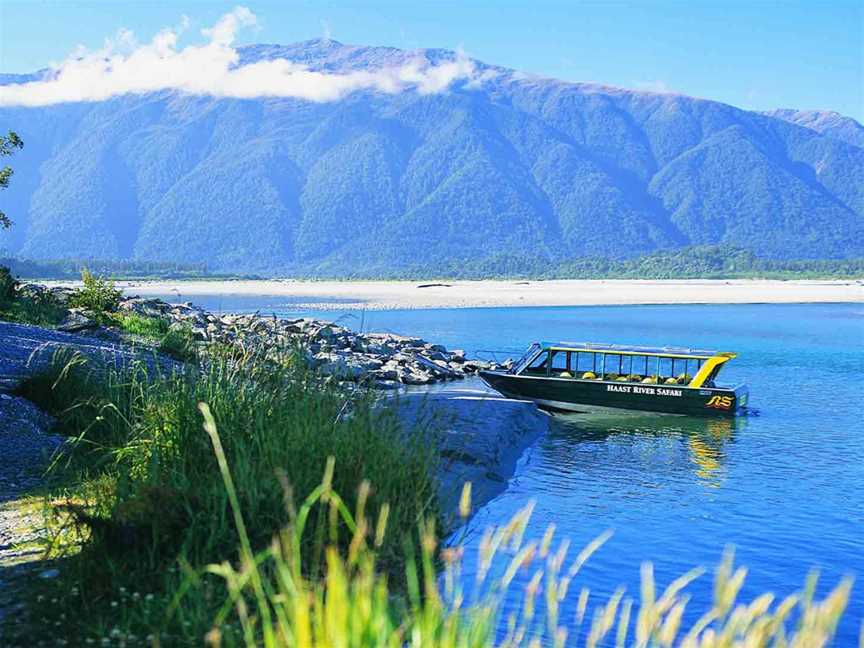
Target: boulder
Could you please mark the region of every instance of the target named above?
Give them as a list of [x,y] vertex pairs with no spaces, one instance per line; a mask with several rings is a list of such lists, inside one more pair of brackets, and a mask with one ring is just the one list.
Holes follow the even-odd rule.
[[476,510],[504,491],[510,478],[514,475],[518,461],[540,436],[548,432],[552,424],[551,416],[541,411],[532,402],[504,398],[496,393],[480,389],[448,389],[426,392],[417,391],[400,394],[396,402],[397,412],[409,430],[418,422],[431,427],[437,434],[443,460],[440,469],[440,494],[443,511],[449,516],[451,531],[458,521],[457,510],[463,484],[468,481],[472,482],[472,509]]
[[74,308],[69,310],[66,316],[60,324],[56,328],[60,331],[71,333],[95,329],[99,327],[99,323],[87,316],[83,310]]

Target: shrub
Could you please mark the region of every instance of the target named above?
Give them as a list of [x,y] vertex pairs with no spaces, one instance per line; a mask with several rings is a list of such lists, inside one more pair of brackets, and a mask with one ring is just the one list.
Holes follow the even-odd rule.
[[15,300],[18,288],[18,281],[13,277],[9,268],[4,266],[0,266],[0,308],[7,308]]
[[197,357],[195,340],[193,332],[190,326],[176,326],[169,328],[160,341],[158,348],[159,352],[170,357],[182,362],[194,361]]
[[69,300],[69,306],[89,310],[95,318],[105,321],[109,313],[116,311],[123,292],[116,288],[113,282],[100,277],[96,277],[85,268],[81,273],[83,285],[72,294]]
[[32,291],[23,291],[19,283],[12,275],[9,268],[0,266],[0,319],[22,323],[50,327],[55,325],[63,320],[66,310],[48,290]]

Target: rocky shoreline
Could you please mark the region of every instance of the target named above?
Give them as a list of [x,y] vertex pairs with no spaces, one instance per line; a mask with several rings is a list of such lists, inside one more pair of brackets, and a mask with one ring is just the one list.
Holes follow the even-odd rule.
[[[129,296],[119,300],[118,313],[163,320],[171,328],[187,330],[198,343],[241,344],[247,348],[256,346],[281,347],[296,345],[304,350],[308,364],[321,374],[341,380],[368,384],[379,389],[396,389],[403,385],[425,385],[466,378],[481,369],[509,367],[510,361],[499,364],[468,358],[463,350],[449,350],[442,345],[428,342],[418,337],[402,336],[391,333],[357,332],[328,321],[304,318],[282,318],[257,314],[233,314],[217,315],[189,302],[169,303],[160,299]],[[71,308],[66,318],[57,328],[62,331],[106,336],[116,332],[113,327],[102,326],[93,314],[79,308]],[[24,292],[35,293],[48,291],[61,304],[67,303],[73,291],[65,286],[48,288],[35,284],[27,284],[20,289]]]
[[[22,294],[51,299],[64,306],[66,317],[54,329],[0,320],[0,456],[0,485],[5,488],[0,500],[0,643],[5,625],[20,612],[19,589],[32,577],[52,577],[56,570],[49,568],[39,547],[44,528],[39,507],[30,504],[28,498],[44,484],[42,475],[51,455],[64,441],[52,431],[52,419],[18,394],[20,382],[42,369],[61,348],[104,362],[123,364],[134,359],[174,365],[177,361],[157,353],[157,342],[124,330],[122,315],[161,320],[163,330],[182,329],[204,350],[219,344],[241,345],[243,349],[280,349],[294,345],[323,378],[386,391],[458,380],[474,375],[481,368],[502,366],[467,358],[465,353],[414,337],[383,333],[358,333],[330,322],[304,318],[284,319],[253,314],[217,316],[188,302],[175,304],[153,298],[123,297],[109,319],[68,304],[72,290],[28,284],[19,288]],[[440,434],[439,494],[445,528],[452,532],[466,520],[458,515],[462,484],[469,480],[473,486],[472,502],[474,511],[505,490],[526,450],[551,427],[551,419],[532,403],[507,399],[481,389],[477,379],[468,384],[386,393],[381,402],[392,402],[409,429],[419,420],[434,420]]]

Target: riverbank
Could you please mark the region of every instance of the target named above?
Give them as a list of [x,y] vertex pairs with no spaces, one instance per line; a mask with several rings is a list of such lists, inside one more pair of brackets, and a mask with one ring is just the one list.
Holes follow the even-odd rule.
[[664,304],[826,303],[839,302],[864,302],[864,280],[585,280],[523,281],[465,281],[443,282],[250,280],[222,281],[191,280],[187,281],[121,281],[116,284],[127,293],[144,296],[173,295],[194,301],[196,296],[267,296],[290,299],[293,307],[314,310],[339,310],[362,308],[371,310],[494,307]]
[[[413,374],[417,356],[446,355],[447,374],[465,364],[460,354],[412,337],[371,337],[313,320],[282,320],[256,315],[218,316],[186,304],[120,298],[106,313],[71,307],[60,326],[77,334],[0,321],[0,383],[39,403],[65,426],[72,480],[44,500],[86,531],[81,553],[66,553],[37,577],[20,578],[14,588],[0,580],[10,606],[5,628],[0,596],[0,641],[6,645],[98,643],[104,645],[263,645],[262,633],[272,633],[275,646],[300,643],[294,635],[332,637],[377,636],[386,645],[403,644],[408,635],[424,645],[455,645],[438,641],[442,627],[453,636],[476,637],[475,645],[492,645],[495,630],[510,611],[502,604],[508,589],[493,579],[481,606],[468,587],[465,605],[450,602],[453,593],[463,602],[460,560],[472,530],[442,548],[435,542],[439,534],[427,525],[420,532],[420,564],[402,552],[405,537],[414,537],[418,517],[467,519],[472,508],[457,486],[469,479],[474,510],[504,490],[524,449],[545,432],[550,419],[528,403],[494,398],[454,382],[426,396],[410,389],[399,397],[397,412],[408,425],[395,427],[381,394],[354,389],[377,374],[347,373],[325,353],[341,356],[345,366],[385,356]],[[811,620],[802,628],[786,630],[788,608],[764,610],[742,628],[732,612],[741,582],[729,562],[718,569],[716,610],[739,625],[725,629],[722,620],[693,631],[740,637],[771,627],[801,645],[826,645],[849,599],[850,581],[845,580],[811,608],[809,597],[791,615]],[[532,581],[565,593],[571,580],[561,572],[569,536],[526,535],[531,504],[484,533],[479,556],[484,561],[509,562],[519,588],[545,554],[547,575],[537,570]],[[43,363],[49,350],[65,346],[114,367],[114,347],[135,353],[134,361],[153,359],[165,345],[142,335],[165,336],[175,330],[186,330],[195,349],[183,375],[153,375],[150,369],[93,380],[80,362],[70,368]],[[682,609],[690,593],[667,590],[661,607],[618,594],[609,602],[561,602],[568,619],[574,607],[594,618],[590,633],[602,638],[599,620],[615,617],[613,604],[649,621],[646,632],[653,637],[680,621],[674,610]],[[536,626],[563,639],[574,629],[560,623],[557,604],[519,623],[520,637]],[[258,354],[294,341],[318,345],[310,375],[302,356]],[[425,436],[404,433],[417,424],[438,424],[440,463],[422,460],[432,449]],[[319,541],[339,517],[346,523],[328,540],[326,579]],[[440,470],[437,508],[428,477],[435,463]],[[576,569],[608,536],[604,535],[576,557]],[[643,569],[643,591],[654,590],[653,571]],[[299,625],[296,614],[328,624],[311,628]],[[287,520],[288,530],[275,540],[269,534]],[[164,357],[151,370],[177,366]],[[206,435],[197,403],[205,403]],[[293,521],[309,520],[306,533]],[[429,595],[415,597],[419,583]],[[545,624],[531,621],[547,613]]]
[[[384,570],[404,572],[403,542],[424,518],[437,523],[434,539],[468,519],[461,493],[465,479],[473,482],[472,508],[483,506],[505,488],[520,455],[549,427],[549,418],[531,403],[506,400],[484,392],[450,388],[428,395],[416,390],[393,399],[355,387],[357,382],[380,386],[371,373],[336,371],[335,361],[306,363],[290,341],[279,341],[283,328],[244,320],[230,349],[219,333],[199,342],[199,358],[184,365],[159,356],[158,348],[126,337],[124,332],[86,322],[83,314],[75,312],[78,334],[0,321],[0,423],[14,423],[0,439],[7,461],[0,472],[0,484],[13,486],[4,495],[22,498],[36,494],[33,504],[0,505],[0,644],[14,646],[63,637],[79,642],[119,639],[136,646],[134,636],[158,635],[166,645],[190,645],[205,635],[217,611],[211,601],[221,591],[217,581],[196,586],[179,615],[165,614],[179,590],[187,587],[173,557],[198,569],[233,554],[239,541],[231,523],[218,515],[227,503],[212,449],[203,434],[196,404],[206,401],[218,422],[222,446],[249,519],[251,543],[257,550],[292,519],[290,500],[305,503],[334,458],[333,488],[344,498],[346,512],[368,510],[385,545],[375,542]],[[339,328],[323,330],[317,322],[295,336],[315,338],[308,346],[333,344],[333,354],[350,370],[358,358],[384,353],[407,378],[416,377],[414,362],[428,354],[449,354],[417,339],[374,339],[376,350],[338,352],[345,340],[364,347],[368,339]],[[64,437],[61,473],[27,481],[34,468],[38,474],[59,442]],[[196,320],[200,312],[191,307],[163,314],[167,322]],[[308,537],[303,553],[311,574],[320,568]],[[151,605],[127,599],[132,591],[150,594]],[[116,622],[113,608],[121,600],[130,612]],[[64,516],[72,516],[74,533],[57,525]],[[428,382],[450,379],[459,369],[448,369]],[[50,548],[62,534],[66,543],[60,553]],[[47,613],[37,603],[47,599],[57,602]],[[236,643],[236,630],[226,627],[221,630]],[[81,609],[73,623],[64,610]],[[324,528],[317,513],[310,528]],[[161,569],[152,570],[151,548]],[[148,299],[133,306],[155,308]],[[279,347],[288,354],[270,354]]]

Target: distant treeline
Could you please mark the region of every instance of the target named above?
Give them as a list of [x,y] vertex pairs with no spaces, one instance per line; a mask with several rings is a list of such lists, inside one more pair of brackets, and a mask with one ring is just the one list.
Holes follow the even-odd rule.
[[243,278],[252,279],[274,276],[315,279],[403,279],[410,280],[436,278],[465,279],[523,278],[528,279],[730,279],[739,278],[814,279],[864,278],[864,259],[779,260],[762,258],[745,249],[721,246],[696,246],[674,250],[661,251],[632,259],[586,258],[557,260],[541,254],[536,256],[502,253],[480,258],[466,258],[458,263],[438,262],[430,258],[409,266],[397,269],[361,263],[355,268],[322,268],[308,265],[292,267],[274,268],[271,272],[258,275],[233,273],[221,268],[216,272],[210,272],[206,264],[182,264],[162,262],[102,260],[65,260],[37,261],[12,258],[0,258],[0,266],[8,266],[14,275],[24,278],[76,279],[84,267],[97,275],[119,279],[199,278],[216,279]]
[[516,259],[489,260],[475,268],[469,261],[462,270],[478,274],[511,274],[550,278],[597,279],[668,279],[691,278],[847,278],[864,277],[864,259],[828,260],[780,260],[760,258],[748,250],[718,246],[700,246],[660,252],[632,259],[583,258],[557,262],[538,260],[526,260],[522,268]]
[[84,268],[96,275],[115,278],[194,278],[203,277],[212,278],[220,276],[208,272],[207,264],[185,264],[162,262],[85,259],[33,260],[10,257],[0,257],[0,266],[9,267],[13,275],[23,278],[56,279],[79,279]]
[[467,258],[459,263],[436,263],[430,259],[405,268],[391,269],[379,267],[370,268],[362,266],[355,272],[294,269],[287,274],[319,278],[392,279],[490,279],[501,278],[516,279],[721,279],[748,278],[793,279],[833,279],[864,278],[864,259],[824,260],[777,260],[758,257],[750,251],[738,248],[719,246],[696,246],[681,249],[661,251],[632,259],[584,258],[557,260],[541,254],[535,256],[504,253],[481,258]]

